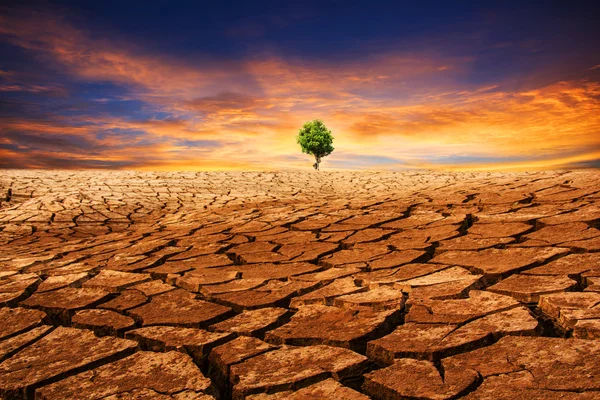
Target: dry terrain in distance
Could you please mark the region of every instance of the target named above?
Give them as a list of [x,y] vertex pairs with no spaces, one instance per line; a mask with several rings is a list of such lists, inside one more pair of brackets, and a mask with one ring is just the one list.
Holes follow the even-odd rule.
[[600,399],[600,171],[588,170],[521,173],[362,172],[180,173],[30,171],[5,170],[0,173],[0,397],[8,399],[238,399],[265,400],[288,399]]

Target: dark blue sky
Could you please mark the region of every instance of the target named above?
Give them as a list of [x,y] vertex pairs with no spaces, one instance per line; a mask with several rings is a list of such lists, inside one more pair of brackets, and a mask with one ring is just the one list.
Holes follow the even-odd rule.
[[[155,52],[201,60],[242,59],[272,53],[305,60],[324,59],[342,62],[391,49],[414,51],[427,50],[449,56],[486,56],[481,65],[482,72],[471,78],[483,81],[492,77],[538,68],[567,56],[567,61],[584,65],[598,61],[597,54],[600,37],[600,6],[594,1],[418,1],[233,1],[145,2],[108,0],[91,1],[8,2],[8,8],[17,9],[26,14],[32,11],[62,15],[76,27],[92,31],[91,37],[98,39],[107,38],[135,43],[140,51]],[[11,56],[6,50],[1,54],[10,60]]]
[[[124,1],[6,1],[1,4],[0,37],[0,119],[0,145],[13,157],[0,166],[32,166],[33,154],[68,158],[76,148],[83,167],[117,146],[157,146],[166,142],[184,152],[208,152],[215,146],[199,147],[217,141],[231,148],[242,147],[250,135],[268,138],[294,126],[297,120],[317,114],[327,116],[350,143],[345,149],[348,158],[357,151],[364,136],[397,133],[402,137],[414,137],[423,130],[433,137],[460,137],[461,150],[427,157],[432,164],[448,159],[499,159],[491,150],[478,149],[474,142],[457,131],[439,133],[440,126],[466,123],[470,128],[484,124],[484,130],[497,137],[509,129],[509,118],[523,120],[517,109],[506,110],[504,104],[518,105],[530,98],[529,91],[561,99],[570,96],[582,101],[597,101],[594,85],[599,80],[600,66],[600,7],[594,2],[575,1],[511,2],[456,1],[385,2],[377,1],[313,1],[138,2]],[[61,126],[67,131],[86,126],[86,138],[67,135],[58,142],[68,143],[69,150],[61,153],[42,144],[54,140]],[[163,155],[155,159],[118,159],[118,166],[168,165],[170,157]],[[398,160],[398,164],[424,161],[422,156],[398,152],[391,154],[368,154],[374,161],[379,156]],[[505,154],[507,160],[560,156],[551,148],[541,155]],[[284,158],[288,147],[269,138],[266,144]],[[583,84],[586,100],[572,92]],[[583,149],[562,148],[563,155],[576,153]],[[541,115],[529,118],[528,125],[547,118]],[[220,165],[218,156],[212,155],[211,168]],[[492,118],[499,113],[505,114],[502,122]],[[341,119],[353,118],[353,124],[344,124]],[[555,85],[569,81],[568,89]],[[594,119],[585,128],[594,131]],[[246,157],[239,165],[253,164]],[[486,100],[473,101],[486,92]],[[452,145],[445,139],[435,144]]]

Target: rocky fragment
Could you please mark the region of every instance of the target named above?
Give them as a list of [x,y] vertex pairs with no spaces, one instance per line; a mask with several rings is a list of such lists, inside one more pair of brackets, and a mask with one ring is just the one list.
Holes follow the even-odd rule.
[[600,230],[594,228],[583,222],[569,222],[569,223],[547,226],[537,231],[524,235],[523,237],[526,241],[533,240],[543,242],[547,245],[558,245],[567,242],[579,241],[594,238],[600,236]]
[[306,281],[329,283],[336,279],[341,278],[352,276],[361,272],[367,266],[363,262],[358,264],[350,265],[344,267],[336,268],[330,268],[323,271],[294,276],[289,279],[295,280]]
[[279,248],[278,252],[289,259],[295,261],[313,261],[338,249],[338,245],[337,244],[321,242],[311,242],[307,243],[300,243],[286,244]]
[[248,264],[235,267],[235,271],[239,271],[243,279],[261,279],[265,280],[274,279],[286,279],[291,277],[313,272],[318,271],[323,268],[316,265],[305,262],[293,262],[281,264],[266,263]]
[[159,280],[154,280],[148,281],[142,283],[136,284],[130,287],[131,290],[136,290],[142,292],[144,295],[149,297],[169,291],[174,289],[174,287]]
[[357,273],[354,277],[357,282],[360,286],[368,286],[370,287],[382,285],[391,285],[396,282],[403,281],[423,276],[449,268],[448,266],[439,264],[413,263],[409,263],[393,269],[382,269],[375,271]]
[[327,267],[334,267],[361,262],[366,262],[378,258],[390,252],[387,246],[375,245],[371,246],[366,246],[349,250],[342,250],[322,258],[319,263]]
[[265,284],[265,279],[259,278],[242,279],[233,280],[226,283],[210,285],[204,285],[199,287],[200,293],[205,296],[210,298],[216,295],[226,293],[243,291],[257,288]]
[[394,251],[374,260],[367,262],[368,270],[373,271],[382,269],[393,268],[410,263],[416,263],[423,260],[428,257],[426,252],[421,250],[404,250],[400,251]]

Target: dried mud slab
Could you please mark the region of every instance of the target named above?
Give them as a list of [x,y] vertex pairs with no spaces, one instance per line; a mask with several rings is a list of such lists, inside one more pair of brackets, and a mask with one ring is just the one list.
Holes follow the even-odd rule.
[[521,271],[551,258],[569,253],[567,248],[561,248],[545,247],[543,248],[518,248],[496,249],[487,249],[479,251],[451,251],[445,252],[433,258],[430,262],[452,265],[459,265],[468,268],[473,272],[478,274],[482,274],[492,279],[509,276],[507,275]]
[[21,300],[26,298],[31,293],[32,293],[41,282],[41,280],[37,274],[11,274],[0,278],[0,307],[15,306]]
[[565,275],[575,279],[579,277],[584,273],[596,271],[600,274],[600,253],[583,253],[581,254],[571,254],[535,268],[524,271],[523,274],[540,275]]
[[111,292],[117,292],[129,286],[143,282],[149,281],[152,278],[147,274],[140,274],[118,271],[110,270],[103,270],[95,277],[83,283],[82,287],[89,288],[96,288],[105,290]]
[[353,278],[349,277],[349,278],[336,279],[331,283],[325,286],[301,296],[295,297],[290,303],[290,308],[297,308],[304,305],[318,304],[323,305],[331,305],[336,297],[338,297],[350,294],[366,291],[368,288],[357,286]]
[[502,237],[498,238],[487,238],[474,235],[469,235],[465,236],[462,236],[440,242],[440,244],[436,249],[436,255],[447,251],[460,250],[467,251],[480,250],[495,247],[504,247],[506,245],[517,241],[513,238]]
[[290,299],[308,292],[320,286],[320,282],[284,281],[272,280],[267,284],[251,290],[239,291],[215,295],[214,298],[238,311],[269,307],[285,307],[289,305]]
[[413,288],[432,286],[442,284],[464,281],[469,282],[469,284],[474,283],[480,280],[481,275],[475,275],[468,271],[467,269],[459,267],[452,267],[426,275],[406,280],[402,280],[395,282],[393,286],[399,289],[403,289],[408,292]]
[[211,285],[224,284],[235,280],[241,278],[242,274],[238,271],[223,271],[217,268],[211,269],[200,269],[187,272],[181,277],[177,278],[176,285],[190,292],[194,292],[198,293],[201,292],[203,287]]
[[474,386],[479,378],[476,371],[468,369],[461,369],[451,365],[441,373],[431,361],[402,358],[389,367],[366,374],[363,389],[372,399],[401,399],[410,398],[433,399],[446,399],[455,398],[468,391],[470,387]]
[[142,305],[148,301],[148,297],[141,292],[136,290],[125,290],[113,299],[103,303],[97,307],[102,308],[111,309],[117,311],[124,311]]
[[598,330],[600,322],[600,293],[590,292],[568,292],[541,296],[538,305],[539,309],[547,316],[552,319],[555,325],[559,326],[564,333],[572,333],[573,337],[588,339],[595,339],[600,337],[600,331]]
[[466,299],[447,299],[443,300],[427,299],[419,299],[411,302],[409,311],[405,317],[405,322],[415,322],[424,323],[461,324],[488,314],[508,310],[519,306],[519,302],[511,297],[480,290],[471,290]]
[[249,400],[282,400],[286,399],[293,400],[322,399],[320,400],[333,399],[356,400],[368,400],[369,397],[348,387],[343,386],[338,382],[330,378],[323,381],[316,383],[294,392],[288,391],[272,394],[259,394],[246,397]]
[[381,286],[365,291],[361,291],[354,294],[349,294],[337,297],[333,300],[333,305],[337,307],[349,309],[369,309],[374,311],[393,310],[403,310],[406,298],[405,294],[400,290],[385,286]]
[[68,324],[72,315],[77,311],[86,308],[92,308],[101,303],[109,297],[110,293],[102,289],[90,288],[75,288],[68,287],[53,291],[36,293],[21,303],[23,306],[40,309],[46,313],[53,319]]
[[490,395],[490,387],[495,387],[498,382],[493,379],[487,384],[488,379],[503,375],[506,386],[495,394],[500,398],[522,398],[530,392],[539,397],[544,392],[548,398],[560,398],[574,392],[584,394],[592,394],[597,396],[597,392],[600,388],[600,382],[598,381],[600,357],[600,343],[592,340],[533,337],[508,337],[502,339],[497,343],[486,348],[448,358],[441,362],[445,370],[452,364],[460,369],[469,369],[479,372],[484,383],[467,397],[472,399],[485,398]]
[[0,325],[0,340],[8,338],[40,325],[46,317],[45,313],[41,311],[23,308],[0,308],[0,321],[3,321]]
[[190,355],[196,362],[201,362],[205,356],[209,354],[211,349],[232,339],[233,335],[226,333],[220,333],[210,332],[200,329],[164,326],[151,326],[132,330],[126,333],[126,338],[138,341],[142,348],[153,351],[179,351]]
[[241,399],[250,394],[264,392],[268,390],[275,390],[279,391],[288,390],[315,379],[319,380],[330,377],[338,381],[346,379],[351,379],[361,375],[367,364],[367,358],[350,350],[329,346],[318,345],[305,347],[286,347],[264,353],[231,367],[231,380],[234,384],[232,393],[234,399]]
[[511,296],[523,303],[537,303],[541,294],[542,295],[573,290],[576,286],[577,282],[567,276],[539,276],[533,275],[515,274],[488,288],[489,291],[497,293]]
[[266,331],[276,327],[285,321],[289,315],[289,311],[283,308],[271,307],[245,311],[229,319],[210,326],[210,330],[218,332],[225,332],[232,333],[243,336],[254,336],[259,337],[263,336]]
[[230,380],[230,369],[232,365],[238,364],[246,360],[268,351],[278,349],[278,346],[273,345],[252,337],[242,336],[216,347],[212,350],[208,359],[212,379],[216,381],[217,385],[223,389],[228,388],[224,392],[230,394],[229,386]]
[[29,345],[52,330],[54,328],[49,325],[42,325],[7,339],[3,339],[0,343],[0,362],[9,357],[15,354],[15,353]]
[[[36,390],[36,398],[47,399],[70,399],[77,398],[98,399],[113,395],[117,398],[132,398],[132,392],[137,391],[138,398],[142,398],[146,395],[153,399],[152,393],[164,394],[173,396],[183,391],[187,392],[188,398],[198,398],[192,397],[212,390],[210,380],[204,376],[189,356],[178,352],[155,353],[142,351],[123,359],[68,378]],[[150,389],[145,392],[140,389]]]
[[505,223],[501,222],[499,223],[476,223],[468,229],[469,234],[479,235],[483,238],[504,238],[518,236],[534,229],[531,225],[519,222],[509,222]]
[[447,324],[415,323],[410,322],[400,326],[393,332],[386,336],[369,342],[367,346],[367,356],[383,365],[390,365],[395,358],[412,358],[433,360],[488,345],[499,338],[506,335],[534,335],[539,323],[524,306],[491,314],[470,321],[463,325]]
[[102,336],[110,335],[117,336],[122,336],[123,332],[134,327],[136,322],[131,318],[110,310],[93,309],[91,310],[82,310],[75,313],[71,320],[73,327],[93,330],[97,335]]
[[49,334],[20,351],[0,364],[0,394],[9,398],[13,396],[22,397],[30,396],[35,388],[50,382],[80,371],[83,368],[88,367],[100,362],[105,362],[131,354],[137,346],[137,342],[110,337],[97,338],[91,331],[62,327],[58,327]]
[[397,268],[389,269],[385,269],[369,272],[357,272],[354,276],[355,280],[362,286],[368,286],[391,285],[396,282],[405,281],[424,276],[449,268],[449,266],[439,264],[409,263]]
[[562,243],[580,241],[593,238],[600,236],[600,230],[594,228],[583,222],[569,222],[569,223],[547,226],[535,232],[524,235],[525,245],[529,241],[533,241],[542,242],[546,245],[559,245]]
[[80,287],[82,283],[86,281],[89,277],[88,273],[83,272],[79,273],[60,275],[50,276],[43,281],[37,288],[36,292],[38,293],[45,292],[58,289],[69,286],[72,287]]
[[154,297],[149,303],[128,311],[129,314],[141,322],[143,326],[156,325],[168,325],[190,327],[199,327],[204,325],[208,325],[216,320],[224,318],[231,313],[231,308],[206,301],[196,299],[194,295],[184,290],[175,290]]
[[375,311],[367,310],[355,311],[326,306],[312,305],[310,306],[302,306],[287,324],[268,332],[265,336],[265,340],[270,343],[296,345],[304,346],[318,344],[324,344],[352,349],[359,352],[363,352],[367,342],[371,337],[375,337],[390,331],[392,326],[394,326],[399,322],[400,314],[398,310]]

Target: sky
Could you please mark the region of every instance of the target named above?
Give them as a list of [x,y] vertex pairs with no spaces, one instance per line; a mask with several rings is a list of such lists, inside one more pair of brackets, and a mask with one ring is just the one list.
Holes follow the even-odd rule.
[[279,170],[312,168],[312,157],[302,153],[294,138],[305,121],[321,119],[333,133],[335,151],[323,160],[322,169],[385,170],[430,169],[489,170],[600,167],[600,7],[589,1],[393,1],[197,1],[193,2],[75,1],[20,1],[0,2],[0,168],[93,168],[159,170]]

